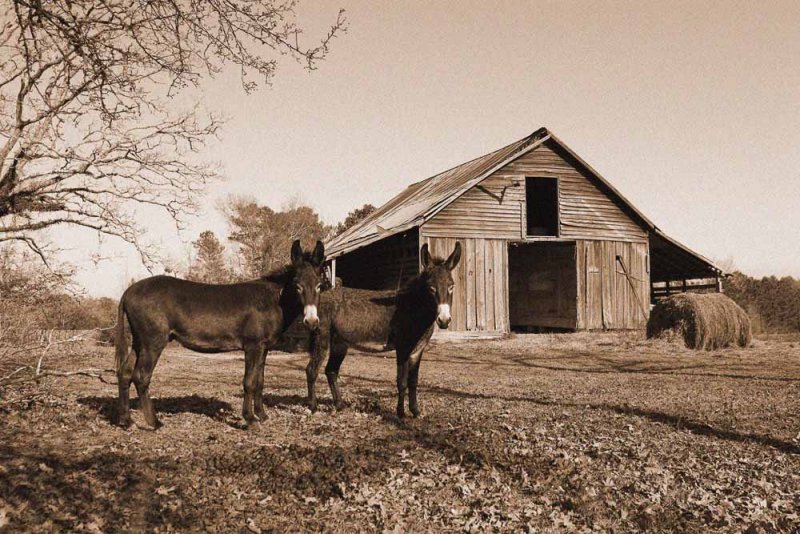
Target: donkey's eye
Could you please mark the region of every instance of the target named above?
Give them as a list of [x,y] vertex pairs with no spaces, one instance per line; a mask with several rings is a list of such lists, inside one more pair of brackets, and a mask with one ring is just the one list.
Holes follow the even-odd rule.
[[454,285],[450,285],[449,287],[448,285],[448,294],[452,294],[454,290]]
[[303,293],[303,289],[301,285],[298,284],[296,287],[297,292],[301,294]]
[[436,295],[437,291],[435,287],[431,286],[428,287],[430,288],[428,288],[431,294]]
[[317,284],[315,289],[318,294],[321,290],[322,284]]

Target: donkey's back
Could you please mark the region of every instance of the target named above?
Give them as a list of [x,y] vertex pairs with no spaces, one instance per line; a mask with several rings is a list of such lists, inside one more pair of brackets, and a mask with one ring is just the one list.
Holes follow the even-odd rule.
[[266,305],[271,301],[278,301],[278,290],[270,285],[259,281],[230,284],[207,284],[161,275],[142,280],[132,285],[123,295],[124,308],[133,329],[137,334],[150,338],[156,337],[174,339],[190,349],[203,352],[219,352],[243,349],[243,340],[261,338],[268,332],[274,332],[276,328],[268,328],[269,323],[279,323],[281,319],[278,307]]
[[337,287],[322,294],[320,299],[321,315],[323,322],[328,321],[331,334],[337,335],[348,343],[375,342],[386,343],[389,338],[392,319],[396,310],[397,297],[395,291],[380,291],[342,287]]

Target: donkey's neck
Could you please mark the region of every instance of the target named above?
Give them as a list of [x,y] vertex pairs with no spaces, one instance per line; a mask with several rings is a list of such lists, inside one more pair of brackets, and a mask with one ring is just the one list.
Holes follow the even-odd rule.
[[398,314],[407,318],[404,326],[416,332],[419,331],[423,332],[427,330],[435,320],[437,311],[435,302],[428,293],[421,275],[414,279],[398,294],[397,301],[397,310]]

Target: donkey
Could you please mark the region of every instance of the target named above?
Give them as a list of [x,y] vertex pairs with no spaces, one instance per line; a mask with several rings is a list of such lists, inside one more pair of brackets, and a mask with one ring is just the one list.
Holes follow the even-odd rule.
[[311,357],[306,369],[309,407],[315,412],[318,404],[315,385],[321,363],[329,351],[325,372],[336,409],[341,409],[343,405],[338,385],[338,374],[349,347],[365,342],[379,342],[394,346],[396,352],[398,397],[396,412],[399,419],[405,416],[404,403],[407,388],[409,396],[409,408],[414,418],[420,414],[417,395],[420,362],[434,330],[434,322],[444,329],[449,326],[454,283],[451,272],[459,262],[461,254],[461,243],[456,243],[454,250],[446,260],[432,259],[426,243],[420,251],[424,271],[408,282],[399,292],[375,291],[342,287],[325,291],[320,302],[320,327],[311,337]]
[[[265,418],[263,403],[264,369],[267,351],[275,347],[284,331],[302,312],[304,325],[312,331],[320,326],[317,311],[321,285],[321,267],[324,261],[324,246],[319,240],[312,254],[303,251],[297,239],[291,247],[291,263],[256,280],[231,284],[207,284],[188,281],[167,276],[156,276],[142,280],[130,286],[120,299],[115,334],[117,376],[119,387],[118,425],[130,426],[129,391],[131,380],[135,384],[146,422],[155,429],[160,426],[148,392],[154,367],[168,342],[175,339],[185,347],[198,352],[213,353],[241,350],[245,351],[244,396],[242,414],[248,427]],[[129,352],[125,332],[126,317],[131,333],[133,350]]]

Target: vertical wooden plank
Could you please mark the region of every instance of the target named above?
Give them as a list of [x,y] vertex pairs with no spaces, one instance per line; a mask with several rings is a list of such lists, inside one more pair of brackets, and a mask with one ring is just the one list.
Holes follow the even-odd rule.
[[475,267],[475,239],[465,238],[466,266],[466,305],[465,309],[466,317],[466,329],[470,331],[475,330],[476,326],[476,305],[475,300],[476,292],[475,288],[476,284]]
[[629,287],[621,265],[615,257],[620,256],[624,262],[625,254],[625,243],[621,242],[614,242],[614,252],[613,275],[615,282],[615,289],[614,293],[616,310],[615,313],[618,318],[618,328],[628,328],[629,318],[627,314],[628,310],[626,304],[628,297]]
[[497,330],[495,319],[495,285],[494,274],[496,267],[496,256],[495,251],[498,240],[490,239],[484,240],[485,246],[485,267],[484,271],[485,281],[485,329],[492,331]]
[[[634,328],[641,314],[640,308],[636,302],[636,298],[634,295],[634,289],[638,284],[638,261],[634,253],[632,243],[624,243],[622,256],[626,267],[630,272],[631,282],[628,281],[626,276],[624,280],[625,284],[625,299],[624,304],[626,308],[626,322],[624,327],[628,329]],[[633,287],[631,286],[632,281]]]
[[642,308],[637,297],[642,295],[641,288],[641,281],[642,277],[639,271],[640,262],[635,243],[625,243],[625,265],[633,265],[633,267],[627,267],[632,270],[631,279],[633,282],[633,289],[628,283],[628,300],[627,302],[629,319],[627,328],[638,328],[639,323],[642,319]]
[[507,266],[505,260],[505,256],[508,245],[506,241],[500,240],[494,241],[493,253],[495,269],[494,267],[493,285],[495,293],[493,307],[494,305],[495,324],[496,330],[505,332],[508,331],[506,326],[508,319],[507,310],[509,303],[509,296],[504,290],[504,280],[507,274]]
[[507,258],[508,242],[499,240],[495,251],[496,255],[495,288],[496,286],[495,303],[495,313],[497,329],[505,332],[509,331],[508,323],[509,323],[508,311],[509,301],[509,294],[504,288],[504,281],[508,275],[508,267]]
[[641,274],[642,282],[642,302],[646,312],[646,316],[642,323],[641,327],[644,328],[649,318],[651,297],[650,270],[648,262],[650,256],[648,243],[641,244],[642,264]]
[[[461,259],[458,265],[454,270],[454,280],[455,284],[453,302],[454,312],[454,319],[455,326],[458,331],[466,331],[466,255],[465,244],[462,239],[462,254]],[[453,239],[453,247],[457,240]]]
[[601,252],[602,298],[604,325],[605,329],[614,329],[616,324],[616,319],[613,312],[613,295],[614,277],[613,265],[611,261],[614,251],[614,242],[602,241],[599,248]]
[[510,297],[509,286],[509,279],[510,273],[508,253],[508,247],[507,244],[502,248],[503,280],[504,310],[505,332],[510,332],[510,318],[509,301]]
[[486,330],[486,280],[485,276],[486,262],[485,248],[486,240],[480,238],[475,240],[476,244],[475,256],[476,300],[476,330],[482,331]]
[[583,241],[578,240],[575,244],[574,253],[575,257],[576,295],[576,329],[581,330],[586,328],[585,323],[585,264],[584,245]]
[[628,328],[637,328],[638,324],[641,320],[642,316],[642,312],[637,295],[641,296],[640,285],[641,276],[640,273],[640,261],[636,244],[632,243],[628,243],[626,247],[626,265],[630,265],[631,276],[631,280],[633,284],[633,288],[628,287],[629,295],[628,301],[630,319]]
[[650,303],[650,287],[649,276],[647,267],[648,243],[639,243],[634,246],[637,251],[638,263],[638,270],[637,274],[638,282],[638,289],[639,299],[644,310],[644,314],[639,316],[639,320],[635,328],[644,328],[649,317]]
[[595,242],[591,241],[584,241],[584,249],[586,269],[586,329],[595,329],[602,328],[601,314],[599,309],[600,279],[600,273],[595,250]]

